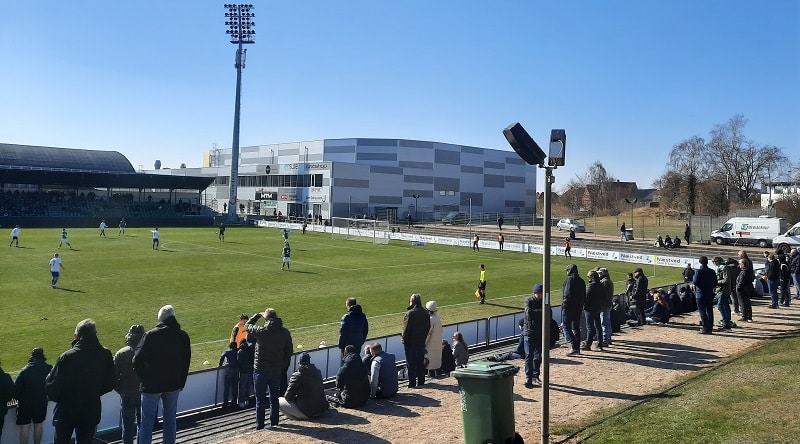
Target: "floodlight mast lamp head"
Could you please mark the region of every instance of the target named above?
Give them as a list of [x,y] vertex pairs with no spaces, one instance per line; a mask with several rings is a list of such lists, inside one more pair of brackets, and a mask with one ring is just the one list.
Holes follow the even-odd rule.
[[255,7],[251,4],[225,4],[224,7],[229,11],[225,13],[226,20],[225,24],[230,28],[226,30],[232,44],[250,44],[254,43],[255,30],[253,28],[256,24],[252,20],[256,14],[250,11]]

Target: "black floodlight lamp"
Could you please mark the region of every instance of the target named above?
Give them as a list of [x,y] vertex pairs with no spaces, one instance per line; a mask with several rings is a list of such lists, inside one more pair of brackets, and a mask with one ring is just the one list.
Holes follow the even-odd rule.
[[530,165],[538,165],[543,166],[546,156],[544,152],[522,126],[518,121],[504,129],[503,133],[509,143],[518,155]]
[[563,166],[565,165],[566,134],[564,129],[552,129],[551,132],[548,159],[548,166],[554,167]]

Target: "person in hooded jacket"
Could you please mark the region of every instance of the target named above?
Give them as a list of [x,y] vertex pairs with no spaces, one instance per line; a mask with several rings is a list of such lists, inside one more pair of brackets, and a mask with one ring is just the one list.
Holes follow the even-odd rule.
[[606,347],[612,344],[612,334],[613,330],[611,322],[611,311],[613,306],[614,288],[614,284],[609,275],[609,271],[605,268],[602,267],[597,270],[600,277],[600,282],[604,289],[604,294],[601,306],[602,342],[602,346]]
[[138,427],[141,423],[141,401],[140,380],[133,367],[133,358],[136,349],[145,333],[144,326],[135,324],[130,327],[128,332],[125,336],[125,346],[114,355],[114,364],[116,380],[115,391],[120,395],[120,407],[122,422],[122,440],[124,444],[132,444],[137,435]]
[[583,350],[591,350],[592,345],[595,340],[597,341],[597,351],[603,351],[603,346],[601,316],[601,310],[605,293],[605,289],[600,281],[598,273],[592,270],[587,273],[588,282],[584,304],[584,313],[587,325],[587,337],[586,341],[581,348]]
[[430,316],[427,310],[422,307],[421,298],[421,294],[412,294],[402,323],[401,340],[404,346],[406,359],[408,370],[408,387],[411,388],[418,386],[424,385],[426,373],[424,361],[426,339],[431,326]]
[[[256,430],[264,429],[267,404],[267,389],[269,392],[270,420],[269,428],[274,429],[278,424],[280,407],[279,402],[281,382],[290,364],[293,348],[293,344],[291,334],[283,325],[282,319],[278,317],[274,308],[267,308],[264,313],[255,313],[245,325],[247,331],[256,341],[254,375],[256,398]],[[263,317],[266,325],[260,326],[255,323]]]
[[15,397],[18,401],[16,422],[19,427],[19,436],[21,444],[29,442],[31,422],[33,425],[33,438],[34,444],[41,443],[43,432],[43,424],[47,413],[48,401],[45,389],[45,381],[47,376],[52,369],[52,365],[48,364],[42,348],[38,346],[32,350],[28,363],[20,372],[15,382]]
[[320,371],[311,361],[309,353],[301,353],[298,367],[289,378],[288,386],[285,396],[279,398],[280,410],[289,418],[303,420],[319,417],[329,408],[324,389],[323,379]]
[[566,267],[567,277],[564,281],[562,295],[562,326],[565,341],[571,345],[570,349],[566,354],[567,356],[580,355],[580,317],[586,295],[586,283],[579,275],[577,265],[571,264]]
[[713,333],[713,324],[714,320],[713,311],[714,306],[713,302],[714,296],[714,290],[718,282],[716,272],[708,267],[708,258],[702,255],[699,259],[700,266],[693,278],[693,285],[695,292],[697,305],[701,320],[702,325],[701,334],[709,334]]
[[641,268],[636,268],[634,271],[634,276],[635,280],[633,290],[632,298],[635,302],[636,306],[637,322],[639,326],[645,325],[646,323],[645,317],[646,301],[648,293],[648,287],[649,283],[648,279]]
[[255,392],[253,380],[254,371],[255,349],[254,344],[251,344],[247,338],[241,340],[237,354],[237,359],[239,367],[239,407],[243,408],[250,404]]
[[175,316],[175,311],[173,305],[165,305],[158,311],[157,318],[159,322],[154,328],[146,332],[133,357],[134,370],[141,380],[142,419],[137,438],[137,444],[150,444],[152,440],[153,428],[157,416],[159,402],[162,406],[162,443],[167,444],[175,444],[177,429],[176,421],[178,397],[186,383],[191,357],[191,348],[189,335],[181,328]]
[[338,347],[341,351],[341,360],[344,361],[345,355],[345,349],[347,345],[353,345],[357,350],[361,350],[367,338],[369,327],[366,315],[363,313],[362,308],[357,302],[356,298],[350,296],[346,301],[347,312],[342,316],[339,333]]
[[113,358],[110,350],[102,346],[98,340],[95,321],[86,319],[77,324],[71,349],[64,352],[57,360],[46,379],[46,390],[49,400],[56,403],[53,418],[55,429],[54,444],[69,444],[74,431],[76,437],[75,444],[92,443],[101,417],[101,396],[114,388],[115,381]]
[[524,386],[529,389],[542,384],[539,378],[540,373],[542,346],[542,342],[543,288],[542,284],[538,283],[533,286],[533,295],[527,298],[525,302],[522,337],[524,346],[525,360],[524,370],[526,379]]
[[344,363],[340,368],[337,374],[335,385],[338,393],[327,398],[331,403],[348,408],[357,408],[365,405],[370,396],[371,388],[368,372],[355,347],[350,345],[345,348],[346,355]]

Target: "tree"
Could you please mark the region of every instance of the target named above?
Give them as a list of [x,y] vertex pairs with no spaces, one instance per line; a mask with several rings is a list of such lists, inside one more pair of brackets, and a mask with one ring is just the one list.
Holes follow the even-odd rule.
[[733,192],[738,201],[746,203],[754,191],[757,183],[768,181],[773,174],[778,172],[778,166],[789,162],[781,148],[769,145],[762,145],[745,137],[743,131],[747,121],[742,114],[736,114],[725,125],[716,125],[711,132],[711,139],[707,147],[713,161],[707,162],[715,178],[724,182],[728,191]]
[[696,210],[697,190],[697,182],[700,175],[705,176],[707,171],[709,161],[707,153],[705,141],[702,137],[696,136],[674,145],[670,153],[670,165],[673,170],[686,178],[686,190],[687,196],[686,203],[689,214],[695,214]]

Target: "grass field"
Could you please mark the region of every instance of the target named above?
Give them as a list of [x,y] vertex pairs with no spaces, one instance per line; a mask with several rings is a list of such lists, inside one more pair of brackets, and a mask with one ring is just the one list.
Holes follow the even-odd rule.
[[[61,229],[22,229],[19,248],[4,246],[0,258],[0,356],[5,371],[17,371],[24,365],[33,346],[43,346],[50,362],[70,346],[75,325],[87,316],[97,321],[101,343],[113,351],[123,346],[123,337],[131,324],[139,323],[150,329],[156,324],[156,311],[165,304],[174,304],[178,321],[189,334],[193,345],[192,370],[202,369],[205,359],[215,364],[240,313],[252,314],[273,306],[293,334],[295,344],[314,349],[321,340],[332,346],[338,338],[338,322],[345,309],[345,298],[355,296],[370,319],[370,338],[398,333],[410,293],[421,293],[424,301],[437,300],[444,324],[519,311],[533,284],[541,279],[541,255],[430,245],[412,248],[407,241],[381,246],[366,243],[331,239],[329,234],[293,232],[291,236],[292,271],[280,271],[282,242],[280,230],[246,227],[228,228],[225,243],[219,241],[214,228],[165,228],[161,231],[161,249],[152,251],[150,228],[130,228],[120,238],[115,227],[108,228],[109,238],[98,238],[98,229],[69,229],[70,248],[57,249]],[[652,286],[680,281],[680,268],[643,266]],[[487,265],[487,305],[477,306],[474,294],[481,262]],[[65,269],[55,290],[50,287],[49,260],[55,252],[60,252]],[[609,269],[619,291],[624,290],[623,277],[636,265],[614,262],[601,264]],[[560,257],[552,257],[552,279],[554,290],[560,289],[567,261]],[[574,259],[582,275],[600,262]],[[560,303],[560,292],[554,291],[553,305]]]
[[[798,442],[797,425],[800,420],[800,403],[797,397],[800,387],[800,335],[795,330],[782,338],[769,341],[766,345],[718,367],[691,376],[663,394],[630,408],[615,412],[602,412],[590,422],[595,423],[575,434],[575,441],[599,443],[642,443],[663,442],[686,443],[785,443]],[[567,428],[556,432],[567,434],[574,432]]]

